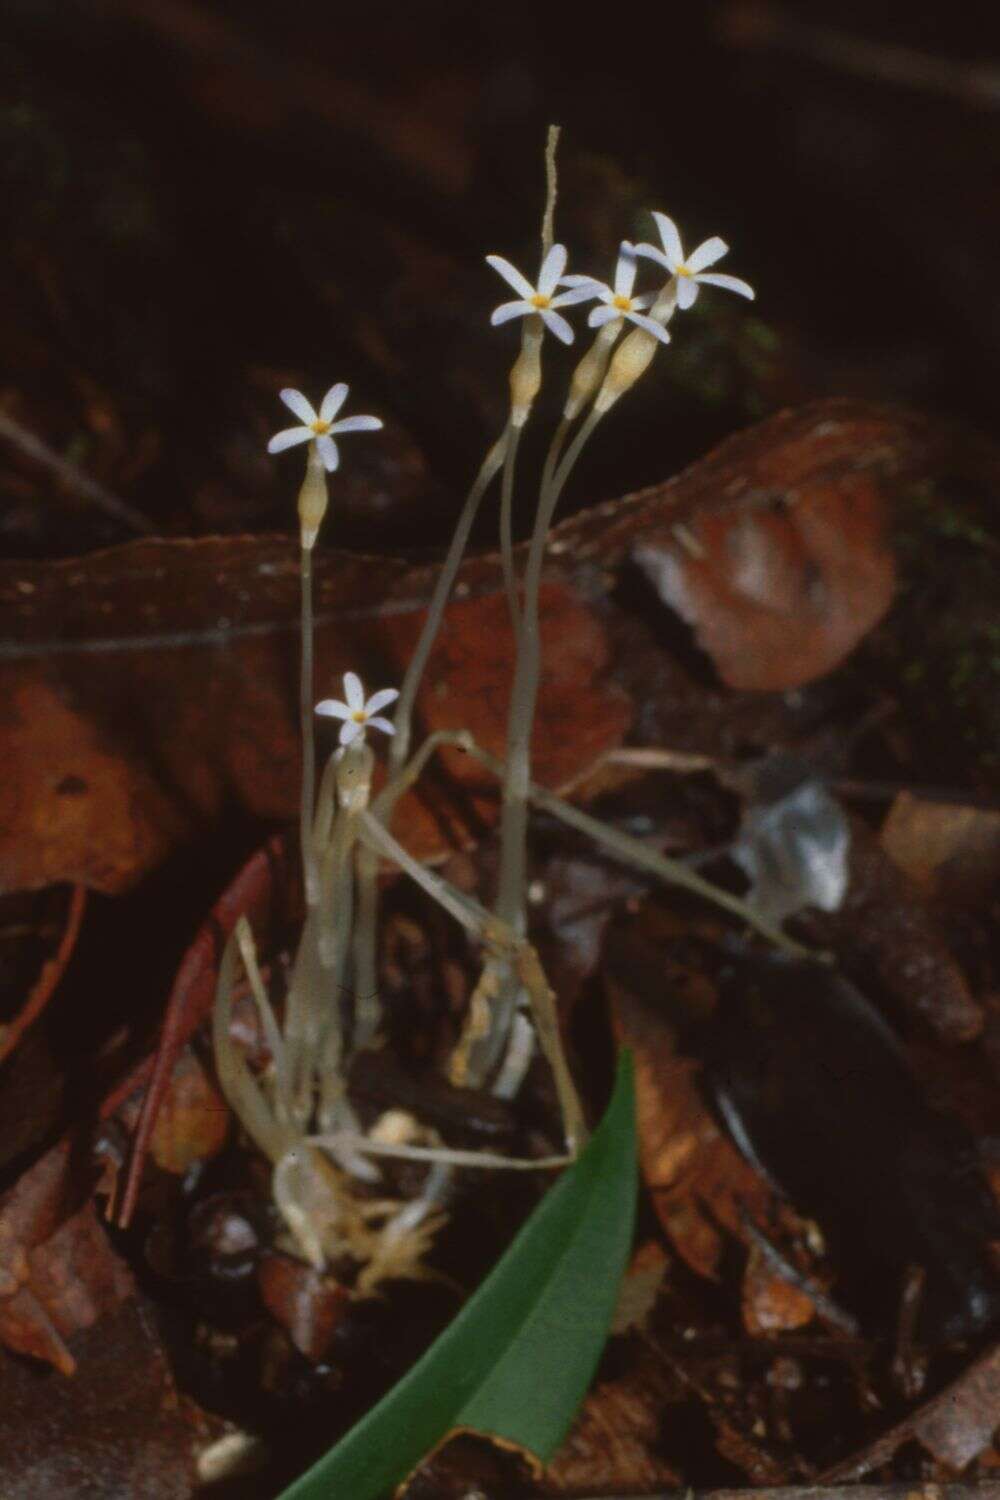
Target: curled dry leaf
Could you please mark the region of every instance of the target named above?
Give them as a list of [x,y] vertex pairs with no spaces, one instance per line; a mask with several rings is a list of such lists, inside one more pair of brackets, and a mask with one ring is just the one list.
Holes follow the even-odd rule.
[[194,1163],[210,1159],[222,1149],[228,1133],[230,1121],[229,1110],[213,1079],[204,1065],[191,1049],[187,1048],[176,1062],[153,1129],[150,1144],[150,1153],[161,1169],[182,1176]]
[[[70,562],[0,566],[0,697],[8,772],[0,789],[0,880],[13,889],[68,879],[109,892],[124,889],[234,802],[266,819],[294,817],[299,771],[294,688],[298,610],[297,559],[287,538],[239,537],[196,541],[143,541]],[[850,402],[827,402],[773,419],[725,443],[711,457],[671,482],[588,512],[556,528],[541,602],[545,675],[535,742],[537,779],[550,786],[567,786],[627,733],[633,714],[628,697],[613,684],[612,623],[626,605],[611,598],[621,569],[638,560],[655,579],[667,604],[689,617],[726,684],[783,690],[833,669],[889,606],[893,568],[884,533],[901,474],[920,465],[925,449],[917,425],[899,413]],[[386,683],[400,680],[437,570],[395,561],[325,553],[316,560],[317,698],[333,688],[347,667]],[[490,750],[500,751],[513,648],[498,559],[466,562],[417,707],[425,728],[468,726]],[[493,815],[476,770],[454,754],[448,757],[451,786],[401,809],[400,831],[419,854],[434,853],[470,832],[469,795],[480,818]]]
[[0,1204],[0,1344],[51,1363],[64,1374],[73,1374],[77,1364],[70,1345],[75,1334],[91,1327],[134,1293],[132,1278],[125,1265],[113,1251],[80,1178],[71,1145],[67,1142],[47,1153],[23,1175]]
[[908,875],[926,899],[945,908],[979,906],[993,894],[1000,883],[1000,811],[958,804],[927,801],[905,791],[895,799],[879,834],[882,847],[896,865]]
[[651,948],[631,933],[614,947],[623,961],[609,963],[607,985],[617,1040],[632,1049],[635,1057],[640,1169],[656,1212],[677,1253],[694,1270],[707,1278],[717,1275],[726,1245],[726,1233],[740,1238],[742,1211],[766,1221],[777,1213],[778,1197],[726,1138],[710,1114],[698,1084],[699,1063],[678,1053],[675,1030],[652,998],[665,989],[665,978]]
[[751,1250],[744,1275],[742,1291],[742,1316],[747,1331],[754,1336],[770,1336],[804,1327],[812,1321],[816,1311],[813,1301],[801,1290],[778,1276],[769,1264],[759,1248],[755,1246]]

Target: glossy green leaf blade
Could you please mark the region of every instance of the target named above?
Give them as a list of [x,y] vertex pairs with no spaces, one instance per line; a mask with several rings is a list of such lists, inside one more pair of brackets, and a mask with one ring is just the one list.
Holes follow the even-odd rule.
[[622,1053],[612,1100],[589,1145],[543,1200],[479,1290],[417,1364],[325,1457],[283,1493],[281,1500],[379,1500],[453,1429],[473,1429],[521,1446],[543,1461],[550,1457],[569,1426],[593,1374],[605,1340],[632,1237],[637,1181],[633,1068],[629,1054]]

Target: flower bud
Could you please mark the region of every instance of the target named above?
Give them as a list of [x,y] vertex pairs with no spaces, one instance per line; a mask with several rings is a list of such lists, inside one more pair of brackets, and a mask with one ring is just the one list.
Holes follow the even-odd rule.
[[521,350],[510,373],[511,413],[511,424],[515,427],[522,427],[526,422],[541,385],[541,359],[540,355],[543,327],[541,319],[534,315],[525,321]]
[[603,325],[591,346],[577,365],[571,378],[570,388],[563,414],[566,420],[573,420],[592,397],[597,389],[606,371],[612,347],[620,331],[620,319]]
[[594,402],[594,412],[602,416],[643,374],[651,361],[659,342],[655,336],[644,329],[637,327],[630,332],[614,354],[602,386]]
[[305,477],[298,498],[298,510],[301,532],[301,545],[304,550],[312,550],[327,508],[328,496],[326,470],[314,443],[310,448]]

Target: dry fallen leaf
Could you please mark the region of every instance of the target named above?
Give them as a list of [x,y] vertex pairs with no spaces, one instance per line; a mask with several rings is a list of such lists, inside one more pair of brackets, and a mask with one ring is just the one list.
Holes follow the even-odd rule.
[[[294,817],[299,771],[296,720],[297,562],[287,538],[236,537],[183,541],[142,541],[78,560],[0,565],[0,730],[9,771],[0,789],[0,884],[23,889],[67,879],[110,892],[124,889],[234,802],[266,820]],[[568,520],[553,534],[541,610],[545,671],[535,745],[537,779],[553,787],[569,784],[626,735],[634,710],[614,681],[613,622],[628,604],[609,598],[622,568],[637,561],[659,579],[664,600],[691,620],[726,684],[780,691],[832,670],[890,604],[893,568],[885,531],[902,472],[925,461],[921,432],[905,415],[854,402],[827,402],[770,420],[732,439],[676,480]],[[317,558],[317,697],[335,689],[346,667],[382,683],[400,680],[436,570],[395,560],[326,553]],[[418,706],[424,728],[468,726],[493,751],[501,750],[512,644],[498,561],[494,556],[466,562]],[[455,754],[447,758],[450,780],[414,799],[401,817],[402,834],[422,855],[438,851],[470,831],[469,793],[477,816],[489,818],[494,799],[475,769]]]

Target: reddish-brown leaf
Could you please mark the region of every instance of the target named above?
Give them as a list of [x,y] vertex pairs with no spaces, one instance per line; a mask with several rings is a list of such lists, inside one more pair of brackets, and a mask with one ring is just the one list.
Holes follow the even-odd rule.
[[[196,541],[142,541],[78,561],[0,566],[0,728],[8,769],[0,789],[0,882],[21,889],[67,879],[108,891],[122,890],[235,801],[264,818],[293,818],[300,772],[296,720],[297,560],[288,539],[239,537]],[[853,402],[828,402],[773,419],[725,443],[711,457],[670,482],[564,522],[552,540],[542,613],[545,668],[535,746],[537,779],[551,786],[566,785],[626,734],[633,713],[629,698],[613,684],[612,624],[629,603],[609,596],[625,563],[644,565],[668,604],[690,618],[725,682],[747,688],[786,689],[835,668],[890,603],[893,567],[885,536],[887,517],[904,475],[927,466],[924,436],[906,415]],[[435,571],[392,560],[327,553],[317,558],[317,697],[336,689],[345,668],[357,669],[373,683],[398,683],[420,624]],[[513,649],[496,557],[466,563],[417,707],[426,728],[469,726],[493,751],[500,750]],[[400,811],[403,836],[421,854],[433,853],[471,831],[469,793],[478,816],[491,816],[476,767],[452,755],[449,780]]]

